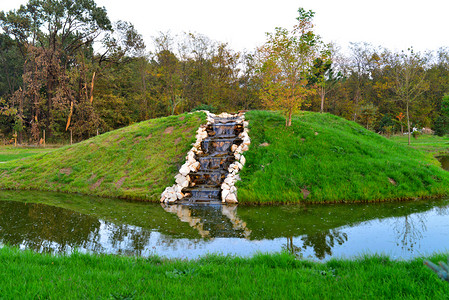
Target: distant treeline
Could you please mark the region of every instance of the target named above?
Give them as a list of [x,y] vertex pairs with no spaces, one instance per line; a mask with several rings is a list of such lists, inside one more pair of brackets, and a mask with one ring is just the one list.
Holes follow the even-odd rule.
[[[147,119],[199,109],[215,111],[232,111],[265,108],[261,96],[263,69],[258,66],[260,49],[244,53],[232,50],[227,44],[214,41],[201,34],[187,33],[176,35],[161,33],[153,39],[152,51],[148,51],[141,36],[130,22],[110,22],[105,8],[99,7],[92,1],[30,0],[27,5],[8,12],[0,12],[0,139],[9,139],[16,134],[19,143],[38,143],[45,129],[47,142],[63,142],[68,140],[71,132],[77,141],[94,135]],[[308,89],[315,89],[317,93],[309,93],[301,109],[329,112],[358,122],[375,131],[389,133],[404,130],[406,109],[406,103],[402,101],[395,86],[398,64],[402,54],[363,43],[355,43],[350,45],[350,54],[340,54],[335,45],[329,48],[328,60],[317,70],[317,60],[308,77]],[[435,128],[447,125],[447,117],[441,104],[445,94],[449,92],[449,48],[442,48],[437,51],[422,54],[410,51],[420,64],[416,68],[425,74],[419,93],[414,93],[410,103],[410,120],[414,126]]]

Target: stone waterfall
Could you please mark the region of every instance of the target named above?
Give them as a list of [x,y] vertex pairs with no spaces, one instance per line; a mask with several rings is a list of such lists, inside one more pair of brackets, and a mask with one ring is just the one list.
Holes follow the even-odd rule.
[[207,124],[200,127],[197,132],[196,141],[192,148],[188,153],[186,157],[186,163],[180,168],[179,173],[175,176],[176,184],[171,187],[167,187],[161,195],[161,201],[168,204],[173,203],[189,204],[200,203],[212,204],[221,203],[237,203],[237,190],[234,183],[240,179],[238,173],[245,163],[245,158],[242,153],[248,150],[250,139],[248,133],[248,123],[244,119],[244,114],[231,115],[226,113],[216,115],[206,112],[207,116]]

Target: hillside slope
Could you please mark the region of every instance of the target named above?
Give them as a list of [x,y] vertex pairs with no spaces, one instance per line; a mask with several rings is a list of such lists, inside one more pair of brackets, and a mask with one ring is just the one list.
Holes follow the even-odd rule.
[[[306,112],[294,117],[291,127],[285,128],[285,118],[277,113],[262,111],[251,111],[246,113],[252,141],[249,151],[245,152],[246,162],[241,174],[242,181],[237,183],[239,204],[271,204],[276,203],[373,201],[417,198],[449,195],[449,172],[442,170],[438,162],[431,155],[394,142],[365,129],[357,124],[332,115]],[[186,154],[194,141],[197,128],[207,120],[204,113],[195,113],[150,120],[107,133],[72,146],[67,146],[50,152],[0,164],[0,189],[25,189],[68,192],[158,202],[162,191],[173,184],[178,169],[184,162]]]
[[168,117],[141,122],[118,130],[112,131],[71,146],[63,147],[47,153],[8,162],[0,165],[0,189],[27,189],[88,194],[102,196],[151,201],[158,201],[161,193],[165,187],[174,183],[174,176],[184,161],[185,155],[195,140],[195,135],[199,125],[205,123],[206,118],[204,113],[196,113]]
[[449,172],[442,170],[437,160],[429,154],[393,142],[354,123],[333,115],[305,112],[295,117],[291,127],[285,128],[285,120],[280,114],[263,111],[251,111],[246,114],[246,118],[249,122],[250,134],[252,141],[249,152],[245,153],[247,162],[241,173],[242,181],[237,183],[239,203],[325,202],[360,201],[373,201],[393,199],[405,199],[421,197],[449,195]]

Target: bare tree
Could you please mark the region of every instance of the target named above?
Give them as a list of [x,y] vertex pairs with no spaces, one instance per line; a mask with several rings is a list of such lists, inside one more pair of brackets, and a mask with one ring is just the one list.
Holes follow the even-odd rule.
[[417,100],[418,97],[428,89],[429,85],[426,79],[425,62],[423,57],[418,53],[414,52],[412,48],[410,48],[406,51],[396,55],[395,64],[395,82],[393,89],[399,100],[404,102],[406,106],[406,114],[408,133],[408,143],[410,146],[410,117],[409,112],[410,104]]

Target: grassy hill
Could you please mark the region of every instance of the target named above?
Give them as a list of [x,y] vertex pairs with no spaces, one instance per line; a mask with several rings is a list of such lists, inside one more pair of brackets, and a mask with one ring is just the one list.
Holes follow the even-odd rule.
[[60,148],[46,153],[7,162],[0,165],[0,189],[27,189],[51,191],[57,191],[151,201],[159,201],[159,197],[165,187],[174,183],[174,176],[184,161],[185,155],[195,140],[195,135],[199,125],[205,123],[205,113],[195,113],[150,120],[135,124],[118,130],[112,131],[71,146]]
[[239,203],[320,202],[371,201],[449,195],[449,172],[439,169],[439,163],[431,155],[391,141],[354,123],[333,115],[306,112],[294,118],[291,127],[285,128],[285,118],[276,113],[263,111],[254,111],[246,113],[246,119],[249,120],[252,143],[249,151],[245,154],[247,162],[241,174],[242,181],[237,183]]
[[[439,163],[431,155],[394,142],[365,129],[355,123],[332,115],[306,112],[294,117],[292,127],[285,127],[285,119],[280,114],[264,111],[252,111],[245,114],[250,123],[251,148],[245,155],[247,162],[241,173],[242,181],[238,182],[238,197],[241,204],[262,204],[312,202],[375,201],[449,195],[449,173],[439,168]],[[0,164],[0,189],[29,189],[78,193],[150,201],[159,201],[159,197],[164,188],[174,183],[174,177],[194,139],[198,126],[205,123],[205,114],[195,113],[150,120],[107,133],[80,143],[33,156]]]

